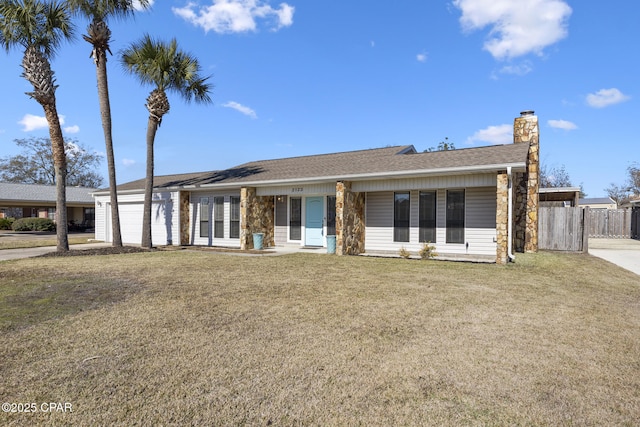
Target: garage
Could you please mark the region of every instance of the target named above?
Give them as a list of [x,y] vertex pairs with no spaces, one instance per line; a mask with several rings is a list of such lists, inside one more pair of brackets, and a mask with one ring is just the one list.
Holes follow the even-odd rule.
[[[140,245],[142,236],[143,208],[144,206],[142,202],[124,203],[120,202],[119,207],[120,221],[122,240],[124,244],[131,244]],[[161,245],[170,244],[167,238],[170,233],[172,225],[172,216],[170,211],[166,216],[166,209],[167,205],[163,199],[159,201],[154,201],[152,205],[152,243],[155,245]],[[112,242],[112,232],[110,215],[108,215],[106,240]]]

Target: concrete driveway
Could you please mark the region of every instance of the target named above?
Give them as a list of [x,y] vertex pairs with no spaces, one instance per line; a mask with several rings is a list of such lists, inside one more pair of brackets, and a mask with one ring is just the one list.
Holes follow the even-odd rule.
[[[49,252],[53,252],[57,249],[56,246],[49,246],[45,247],[24,248],[12,249],[6,249],[0,250],[0,261],[33,257],[41,255]],[[36,241],[46,239],[55,239],[55,233],[18,233],[2,230],[0,234],[2,241],[17,241],[31,240]],[[108,244],[101,242],[82,244],[70,245],[70,249],[74,250],[108,246]],[[82,237],[84,238],[93,237],[93,234],[84,233],[74,234],[69,233],[69,238],[76,237]]]
[[606,260],[635,273],[640,276],[640,240],[626,239],[609,239],[589,238],[589,254]]

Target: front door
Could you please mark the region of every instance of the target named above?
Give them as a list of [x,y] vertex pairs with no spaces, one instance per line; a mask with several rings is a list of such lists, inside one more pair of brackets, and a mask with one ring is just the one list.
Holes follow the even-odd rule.
[[305,232],[305,246],[323,246],[323,197],[306,197]]

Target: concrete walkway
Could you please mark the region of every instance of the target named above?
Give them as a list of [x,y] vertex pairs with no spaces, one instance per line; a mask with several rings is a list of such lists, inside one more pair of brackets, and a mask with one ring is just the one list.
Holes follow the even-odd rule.
[[[44,247],[25,248],[11,249],[6,249],[0,250],[0,261],[34,257],[42,255],[51,252],[55,252],[57,248],[56,246],[48,246]],[[70,250],[78,250],[96,248],[108,246],[111,244],[109,243],[97,242],[99,243],[91,243],[70,245]]]
[[605,239],[589,238],[589,254],[604,259],[636,274],[640,276],[640,240],[624,239]]

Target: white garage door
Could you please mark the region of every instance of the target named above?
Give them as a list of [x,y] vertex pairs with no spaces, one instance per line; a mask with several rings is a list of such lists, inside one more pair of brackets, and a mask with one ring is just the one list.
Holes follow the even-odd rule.
[[[124,244],[141,244],[142,232],[143,210],[143,203],[119,203],[120,222],[122,239]],[[171,216],[165,221],[165,202],[154,202],[152,205],[152,241],[153,245],[163,245],[167,244],[167,232],[168,226],[167,221],[171,222]],[[111,241],[111,233],[109,233],[108,241]]]

